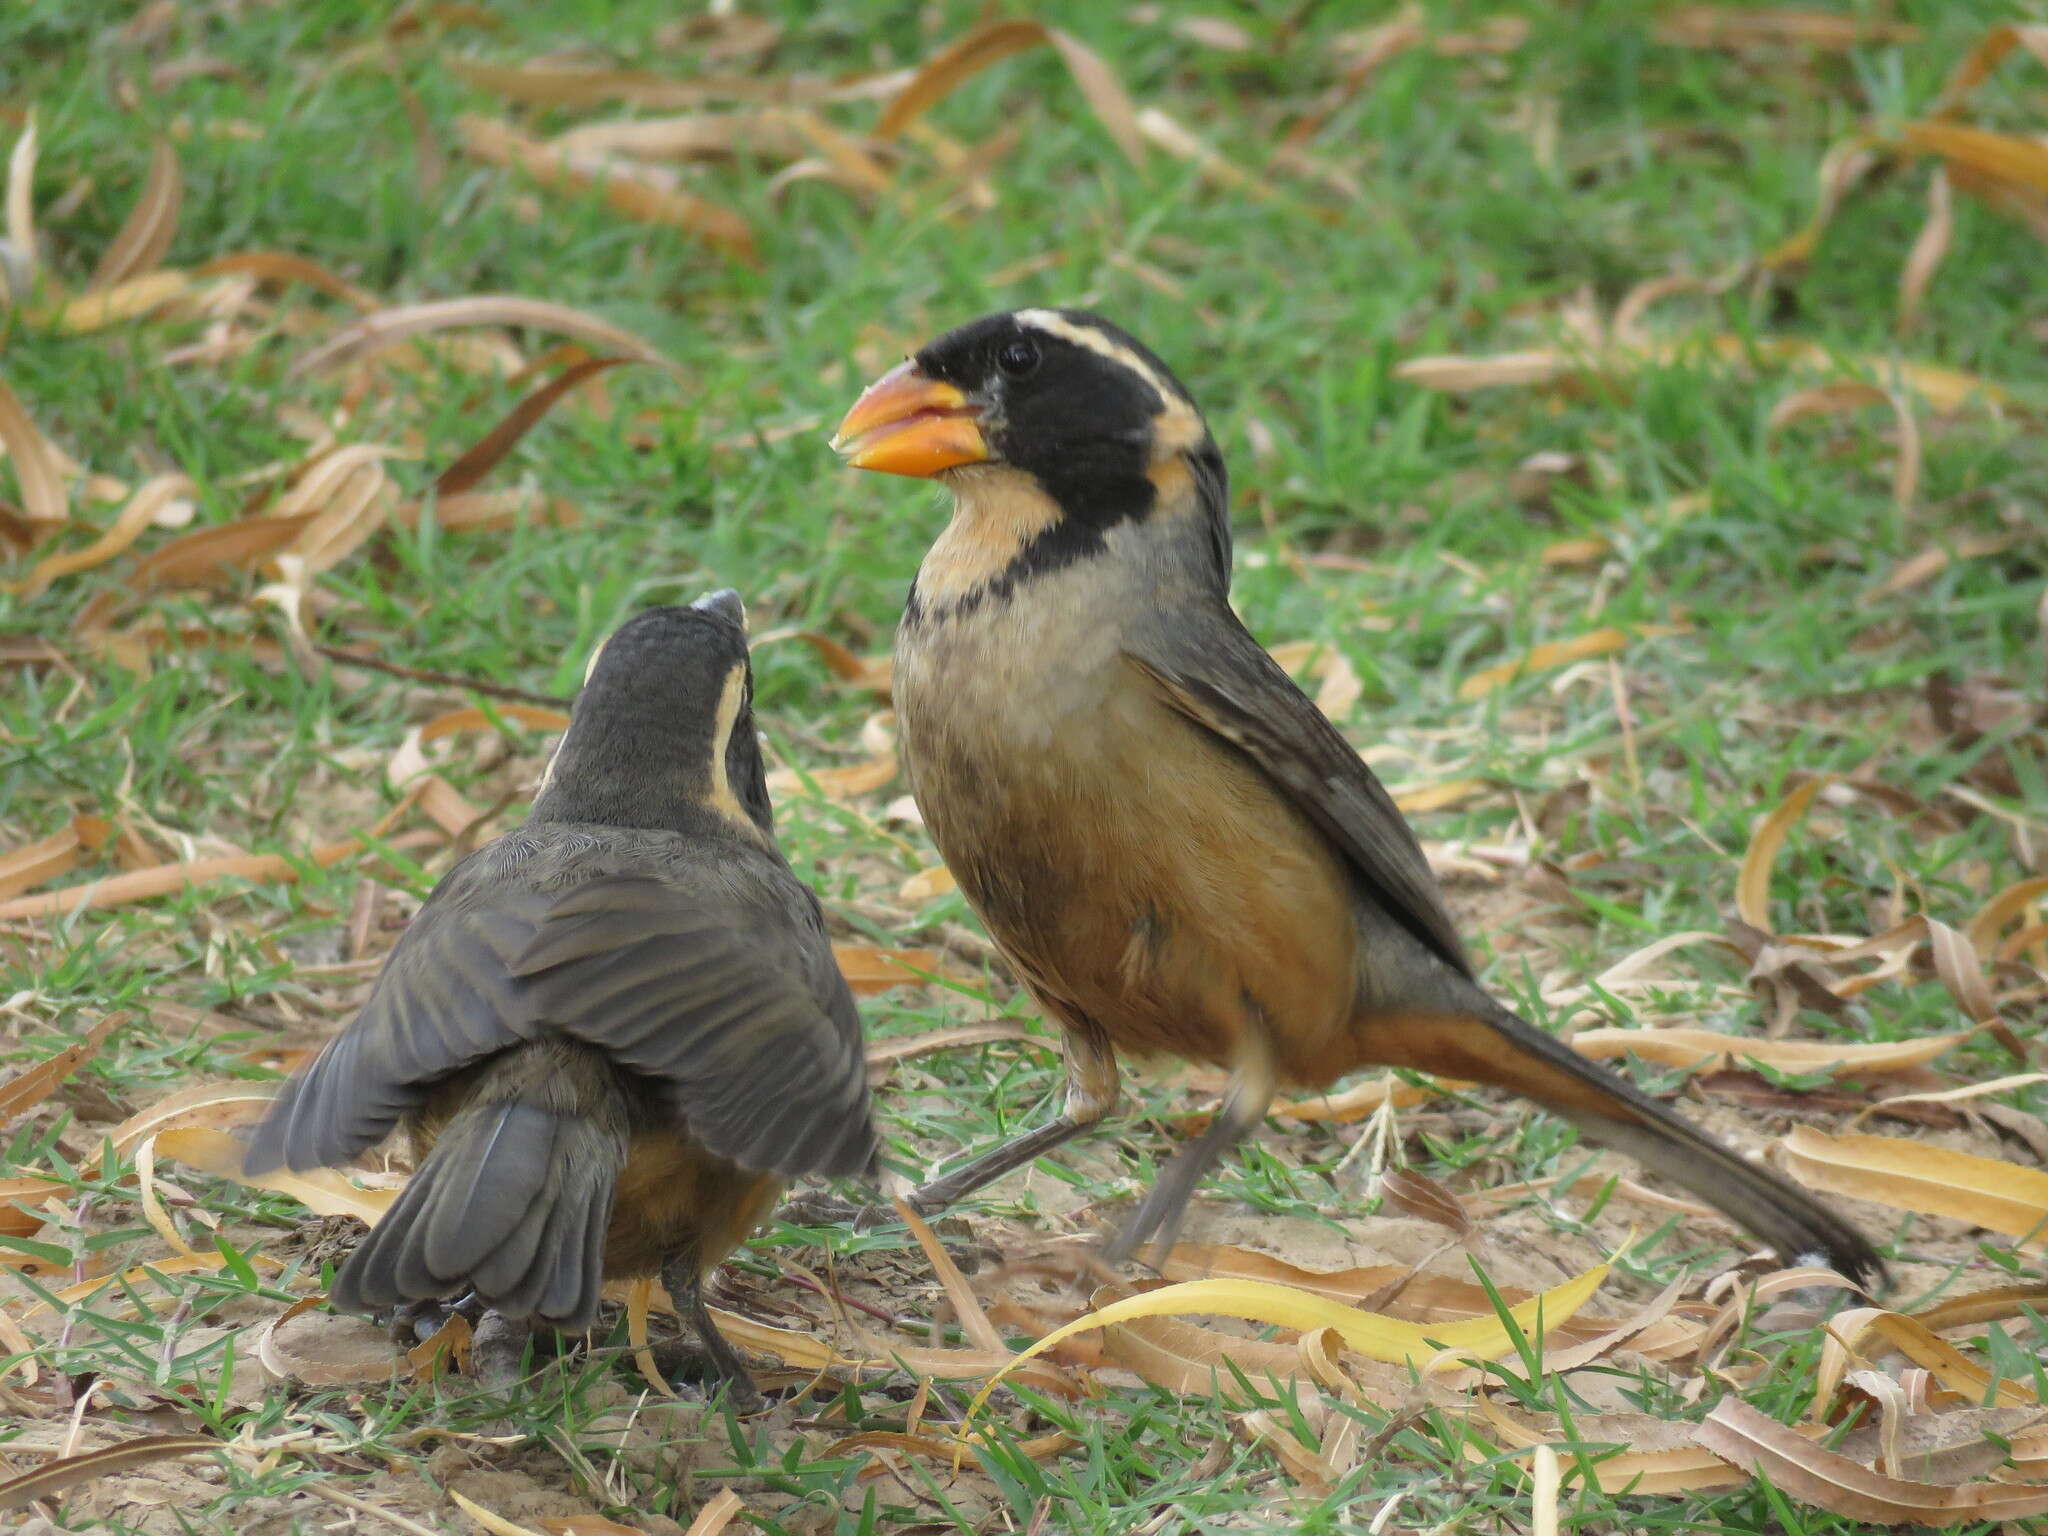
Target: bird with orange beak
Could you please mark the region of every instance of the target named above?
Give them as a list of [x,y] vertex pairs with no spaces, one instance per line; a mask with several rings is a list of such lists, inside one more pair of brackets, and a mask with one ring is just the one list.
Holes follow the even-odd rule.
[[1118,1098],[1118,1053],[1162,1053],[1230,1071],[1223,1110],[1168,1166],[1110,1251],[1119,1256],[1151,1238],[1169,1246],[1193,1189],[1221,1153],[1260,1120],[1281,1085],[1319,1090],[1363,1067],[1412,1068],[1504,1088],[1535,1101],[1718,1207],[1793,1262],[1824,1262],[1854,1278],[1882,1274],[1880,1258],[1855,1228],[1764,1164],[1747,1159],[1501,1005],[1479,982],[1417,840],[1372,770],[1241,624],[1230,606],[1231,547],[1226,466],[1198,407],[1161,359],[1105,319],[1072,310],[1026,309],[984,317],[941,336],[874,383],[843,420],[833,444],[855,468],[939,480],[953,495],[953,516],[922,562],[896,637],[894,695],[917,803],[939,851],[1020,981],[1064,1032],[1068,1079],[1062,1114],[923,1186],[912,1203],[930,1213],[1049,1151],[1109,1114]]

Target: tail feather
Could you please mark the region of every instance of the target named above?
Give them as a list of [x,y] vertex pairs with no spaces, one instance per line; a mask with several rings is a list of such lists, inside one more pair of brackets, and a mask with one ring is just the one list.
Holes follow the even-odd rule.
[[343,1309],[367,1311],[473,1291],[485,1305],[512,1318],[534,1318],[572,1332],[588,1327],[594,1317],[601,1287],[603,1246],[617,1180],[625,1159],[624,1139],[585,1115],[553,1109],[520,1097],[492,1098],[489,1082],[447,1124],[398,1201],[352,1254],[335,1281],[332,1300]]
[[1405,1049],[1394,1052],[1391,1064],[1453,1073],[1527,1096],[1578,1125],[1590,1138],[1622,1151],[1710,1204],[1768,1243],[1787,1264],[1818,1261],[1859,1282],[1882,1279],[1886,1268],[1871,1243],[1843,1219],[1768,1165],[1750,1160],[1648,1096],[1621,1075],[1593,1061],[1489,999],[1466,1015],[1410,1021],[1385,1032],[1390,1044],[1406,1034],[1415,1042],[1412,1060]]

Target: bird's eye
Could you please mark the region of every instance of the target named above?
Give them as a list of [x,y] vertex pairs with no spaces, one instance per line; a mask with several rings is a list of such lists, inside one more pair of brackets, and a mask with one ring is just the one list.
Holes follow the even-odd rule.
[[1002,372],[1012,377],[1021,377],[1033,371],[1040,361],[1040,354],[1035,344],[1027,339],[1019,338],[1006,343],[996,355],[996,362]]

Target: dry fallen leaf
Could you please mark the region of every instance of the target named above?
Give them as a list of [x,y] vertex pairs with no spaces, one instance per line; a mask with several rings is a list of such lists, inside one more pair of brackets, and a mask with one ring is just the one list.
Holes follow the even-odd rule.
[[183,179],[174,150],[168,141],[160,139],[155,145],[144,186],[133,209],[102,257],[83,290],[88,295],[102,293],[129,279],[150,273],[158,264],[173,240],[183,195]]
[[1456,692],[1464,702],[1482,698],[1529,674],[1620,651],[1637,639],[1690,633],[1691,626],[1682,624],[1646,624],[1629,629],[1606,627],[1565,640],[1540,643],[1516,659],[1482,669],[1466,678]]
[[2017,1520],[2048,1513],[2048,1487],[1986,1482],[1950,1486],[1909,1481],[1887,1476],[1815,1443],[1729,1394],[1707,1416],[1697,1432],[1700,1443],[1745,1470],[1766,1475],[1782,1493],[1835,1514],[1885,1525],[1913,1524],[1942,1527],[2000,1519]]
[[21,509],[32,522],[61,523],[68,517],[68,498],[57,467],[54,450],[34,424],[16,393],[0,378],[0,446],[6,449],[4,462],[11,463],[20,489]]
[[300,377],[324,368],[368,356],[419,335],[451,329],[493,326],[520,326],[572,336],[655,365],[680,378],[681,370],[650,343],[608,321],[562,304],[515,295],[481,295],[393,307],[373,312],[348,325],[292,364],[287,377]]
[[125,1009],[103,1015],[73,1043],[49,1058],[0,1081],[0,1126],[39,1104],[70,1075],[92,1060],[106,1039],[131,1019],[132,1014]]
[[1779,1142],[1788,1171],[1809,1187],[1910,1211],[1960,1220],[2034,1244],[2048,1243],[2048,1173],[1913,1140],[1849,1133],[1834,1136],[1800,1125]]
[[56,1495],[81,1484],[158,1461],[219,1452],[225,1448],[223,1442],[205,1435],[165,1435],[143,1437],[81,1454],[59,1458],[0,1482],[0,1510],[16,1509]]
[[1035,21],[1017,19],[989,22],[954,40],[921,66],[887,105],[874,132],[882,140],[897,137],[917,118],[967,80],[1005,58],[1034,47],[1049,45],[1056,48],[1094,113],[1132,164],[1143,164],[1145,151],[1134,105],[1111,70],[1098,55],[1070,35]]
[[658,167],[636,169],[636,163],[589,152],[563,149],[527,136],[506,123],[465,113],[456,119],[457,134],[467,152],[492,164],[520,168],[542,185],[582,191],[593,189],[616,212],[638,221],[678,228],[743,261],[755,260],[756,242],[752,227],[741,215],[677,186],[653,179]]

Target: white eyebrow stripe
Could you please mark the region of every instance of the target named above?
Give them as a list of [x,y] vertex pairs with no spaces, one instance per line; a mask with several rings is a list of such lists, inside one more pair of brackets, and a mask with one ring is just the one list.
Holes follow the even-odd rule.
[[1186,403],[1179,390],[1172,387],[1142,358],[1100,331],[1088,326],[1077,324],[1054,311],[1045,309],[1025,309],[1015,312],[1013,317],[1018,323],[1044,332],[1088,349],[1129,369],[1149,384],[1165,403]]

